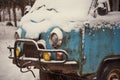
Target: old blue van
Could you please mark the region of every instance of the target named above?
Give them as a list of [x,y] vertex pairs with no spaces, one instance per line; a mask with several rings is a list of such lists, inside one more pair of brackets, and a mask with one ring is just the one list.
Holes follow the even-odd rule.
[[[16,39],[14,47],[8,47],[9,51],[10,49],[11,55],[8,57],[13,60],[13,64],[17,65],[17,67],[19,67],[21,72],[26,72],[31,71],[33,74],[35,76],[30,67],[34,66],[35,69],[39,69],[39,72],[40,80],[120,80],[120,22],[119,1],[115,0],[114,3],[110,0],[36,0],[35,4],[33,6],[29,12],[22,18],[15,33],[15,39]],[[28,71],[23,71],[24,68],[28,69],[26,70]],[[12,51],[13,48],[13,53]]]

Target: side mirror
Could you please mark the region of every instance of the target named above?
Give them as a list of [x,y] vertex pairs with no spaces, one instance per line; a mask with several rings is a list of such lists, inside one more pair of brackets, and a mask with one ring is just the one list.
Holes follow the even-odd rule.
[[100,16],[104,16],[104,15],[108,14],[108,7],[107,2],[102,2],[104,3],[99,3],[97,10],[97,12]]

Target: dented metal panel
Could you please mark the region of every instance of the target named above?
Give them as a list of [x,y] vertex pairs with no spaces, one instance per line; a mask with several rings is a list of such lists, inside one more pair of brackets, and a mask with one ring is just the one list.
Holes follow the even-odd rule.
[[108,27],[107,24],[105,28],[105,24],[101,24],[101,27],[99,28],[91,27],[93,28],[87,27],[86,26],[85,33],[85,44],[84,44],[85,46],[84,53],[86,57],[86,62],[83,66],[83,74],[96,72],[99,66],[103,59],[107,56],[113,55],[117,55],[119,54],[120,56],[120,43],[119,45],[120,37],[120,28],[118,24],[117,26],[112,24],[111,23],[111,27]]

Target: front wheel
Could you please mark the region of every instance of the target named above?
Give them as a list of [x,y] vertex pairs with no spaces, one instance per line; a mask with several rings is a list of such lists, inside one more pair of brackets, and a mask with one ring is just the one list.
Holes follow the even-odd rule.
[[107,80],[120,80],[120,69],[116,69],[118,68],[111,70],[108,75],[107,78]]
[[52,80],[50,78],[50,74],[41,70],[39,70],[39,76],[40,80]]
[[102,72],[104,72],[100,75],[102,76],[97,80],[120,80],[120,63],[109,63],[103,70]]
[[72,79],[68,79],[64,76],[60,75],[56,73],[57,74],[53,73],[54,74],[40,70],[39,71],[39,76],[40,80],[74,80]]

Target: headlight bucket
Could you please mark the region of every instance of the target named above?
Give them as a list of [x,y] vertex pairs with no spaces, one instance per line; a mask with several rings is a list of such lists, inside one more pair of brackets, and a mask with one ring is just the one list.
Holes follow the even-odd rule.
[[50,35],[50,41],[51,45],[55,48],[59,48],[61,46],[63,37],[62,31],[58,28],[57,28],[53,29],[53,30]]
[[58,37],[56,33],[52,33],[50,39],[52,43],[52,46],[55,46],[58,42]]

